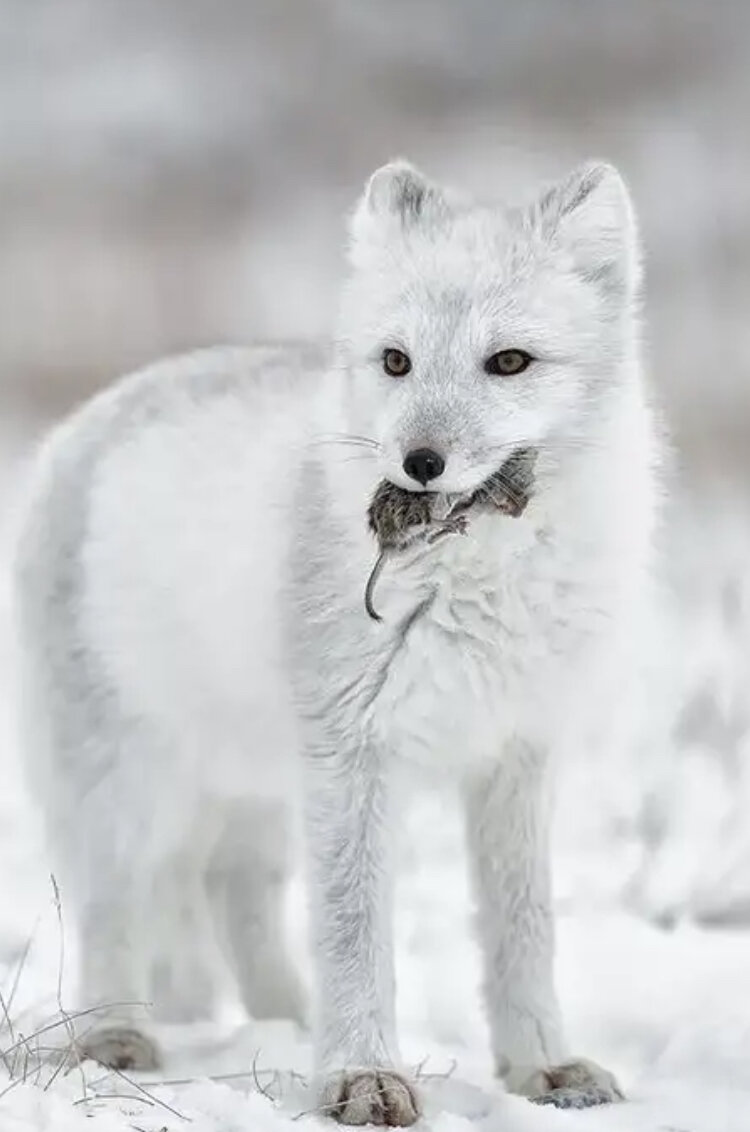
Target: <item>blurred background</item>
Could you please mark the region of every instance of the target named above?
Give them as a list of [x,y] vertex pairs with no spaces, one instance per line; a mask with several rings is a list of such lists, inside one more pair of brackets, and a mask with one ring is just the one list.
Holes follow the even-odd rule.
[[[342,258],[342,217],[373,167],[393,156],[407,156],[434,176],[489,195],[526,195],[537,181],[594,155],[617,163],[631,184],[641,219],[647,266],[646,338],[650,375],[675,447],[659,567],[660,600],[648,653],[633,680],[640,705],[610,744],[598,734],[570,760],[558,833],[558,884],[562,905],[574,909],[618,905],[667,931],[687,921],[714,928],[750,926],[750,148],[750,4],[686,0],[460,0],[0,0],[0,499],[7,546],[12,498],[33,440],[54,418],[119,374],[161,354],[213,343],[326,334],[333,313]],[[28,842],[26,817],[7,801],[0,809],[0,872],[17,874]],[[7,707],[8,633],[0,644],[6,797],[13,743]]]

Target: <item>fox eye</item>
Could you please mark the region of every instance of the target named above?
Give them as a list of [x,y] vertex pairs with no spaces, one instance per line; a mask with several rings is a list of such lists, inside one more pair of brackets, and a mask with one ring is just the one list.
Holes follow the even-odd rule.
[[484,365],[485,372],[491,375],[508,376],[520,373],[527,369],[534,359],[526,351],[518,349],[508,349],[499,352],[488,358]]
[[394,348],[389,348],[384,351],[382,358],[383,367],[386,373],[390,376],[399,378],[407,375],[411,369],[411,361],[408,355],[402,351]]

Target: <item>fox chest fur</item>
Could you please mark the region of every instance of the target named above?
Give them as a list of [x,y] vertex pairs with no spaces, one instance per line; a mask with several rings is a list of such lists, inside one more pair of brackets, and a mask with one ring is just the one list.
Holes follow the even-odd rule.
[[309,556],[294,582],[314,627],[293,629],[302,714],[310,720],[326,721],[324,747],[330,748],[332,728],[361,734],[363,746],[375,745],[407,764],[438,774],[463,774],[488,758],[496,758],[505,740],[519,731],[545,745],[574,714],[584,688],[589,695],[595,667],[600,669],[612,634],[612,608],[623,599],[616,560],[609,560],[604,548],[569,521],[563,530],[534,503],[524,516],[481,515],[464,535],[453,535],[434,545],[387,556],[376,590],[380,624],[368,619],[361,596],[376,548],[361,543],[337,560],[329,545],[311,566]]

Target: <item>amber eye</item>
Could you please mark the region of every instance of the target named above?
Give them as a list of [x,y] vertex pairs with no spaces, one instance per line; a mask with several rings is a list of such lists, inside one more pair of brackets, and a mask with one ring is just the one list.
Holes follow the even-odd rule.
[[390,348],[384,351],[382,359],[383,368],[388,375],[394,377],[402,377],[408,374],[411,368],[411,362],[409,356],[398,349]]
[[492,355],[485,363],[485,372],[492,375],[509,376],[524,372],[534,359],[525,351],[517,349],[507,349]]

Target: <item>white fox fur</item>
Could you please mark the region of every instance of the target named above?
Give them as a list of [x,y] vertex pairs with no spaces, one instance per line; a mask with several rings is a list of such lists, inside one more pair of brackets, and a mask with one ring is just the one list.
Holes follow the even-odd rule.
[[[281,938],[281,899],[292,856],[295,799],[304,796],[315,984],[315,1046],[323,1099],[344,1122],[411,1123],[419,1098],[400,1064],[395,1025],[391,916],[393,820],[408,780],[452,779],[463,796],[485,971],[486,1005],[497,1068],[512,1089],[572,1104],[618,1097],[610,1075],[586,1062],[567,1062],[552,976],[553,932],[547,847],[550,758],[597,692],[599,675],[626,654],[644,588],[654,511],[652,426],[639,365],[636,317],[638,250],[629,196],[614,168],[588,165],[526,207],[479,206],[438,188],[402,162],[374,174],[351,221],[351,273],[343,292],[339,330],[330,349],[299,346],[213,350],[160,363],[106,390],[55,430],[42,450],[16,568],[28,765],[43,804],[58,875],[81,935],[80,1005],[148,1000],[185,1018],[209,1010],[221,953],[230,956],[247,1011],[256,1016],[302,1014],[300,991]],[[376,550],[365,520],[369,499],[382,477],[416,490],[401,466],[407,451],[424,445],[441,452],[447,466],[428,489],[451,494],[475,489],[520,446],[537,449],[534,491],[524,515],[477,514],[467,532],[406,552],[387,566],[377,589],[381,625],[365,616],[362,593]],[[137,1068],[156,1060],[155,1044],[124,1005],[86,1043],[92,1057]],[[517,377],[487,376],[483,361],[503,349],[524,349],[536,360]],[[381,357],[389,347],[408,353],[412,371],[400,379],[385,375]]]

